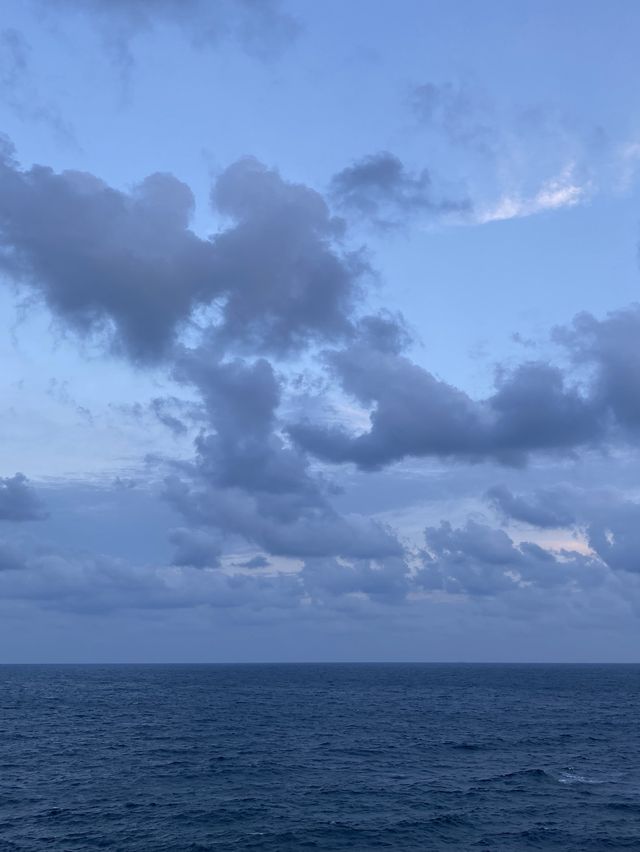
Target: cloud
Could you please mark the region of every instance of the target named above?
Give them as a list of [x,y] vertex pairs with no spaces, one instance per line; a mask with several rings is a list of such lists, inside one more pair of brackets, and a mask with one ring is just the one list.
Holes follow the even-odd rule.
[[[534,452],[565,453],[633,435],[640,419],[635,403],[637,376],[632,355],[640,311],[634,308],[599,320],[585,314],[553,335],[571,361],[571,369],[536,360],[496,370],[494,392],[480,400],[436,377],[405,354],[411,338],[401,317],[388,312],[361,317],[363,259],[342,249],[343,224],[332,216],[323,197],[308,187],[289,182],[254,159],[242,159],[221,173],[212,190],[212,204],[225,220],[217,233],[205,240],[190,229],[193,194],[173,175],[153,175],[126,193],[85,174],[19,167],[7,147],[0,168],[0,263],[13,281],[40,295],[60,322],[81,335],[101,333],[116,352],[137,364],[161,364],[193,401],[187,408],[174,396],[154,398],[151,411],[177,435],[198,427],[193,457],[187,461],[165,460],[164,498],[182,518],[169,536],[174,549],[172,564],[155,569],[61,554],[27,558],[27,575],[39,571],[44,585],[60,583],[63,605],[74,607],[104,592],[104,607],[148,606],[193,606],[198,594],[210,605],[259,606],[256,595],[265,595],[265,606],[335,605],[336,601],[401,604],[414,594],[456,593],[483,596],[594,582],[605,567],[631,573],[635,539],[621,517],[584,513],[546,495],[518,495],[496,486],[486,495],[503,515],[541,527],[570,522],[586,536],[594,556],[544,549],[534,542],[515,544],[505,531],[477,525],[431,527],[418,575],[408,568],[408,546],[381,520],[336,509],[334,484],[310,462],[308,453],[333,463],[351,462],[368,471],[412,456],[520,465]],[[315,351],[317,345],[326,347],[323,364],[343,393],[356,401],[368,418],[368,429],[354,434],[343,426],[284,422],[283,404],[292,392],[287,357]],[[257,580],[211,579],[233,567],[270,569],[252,574]],[[295,578],[284,578],[272,567],[270,556],[296,560]],[[262,554],[227,567],[223,555],[245,549]],[[15,579],[11,594],[30,594],[27,582]]]
[[261,555],[257,555],[244,561],[233,563],[234,567],[237,567],[249,569],[262,569],[270,567],[271,564],[265,556]]
[[565,489],[542,489],[529,496],[523,495],[514,495],[505,485],[499,485],[489,488],[485,493],[485,498],[506,518],[524,522],[540,528],[559,528],[572,526],[576,522],[575,513],[568,505],[568,496]]
[[640,503],[625,499],[618,501],[614,501],[588,511],[583,519],[589,546],[613,571],[622,571],[640,575]]
[[330,559],[308,559],[303,566],[300,576],[305,589],[314,601],[318,602],[344,595],[357,595],[366,596],[372,601],[384,604],[391,604],[405,601],[410,588],[410,580],[407,566],[403,558],[397,557],[381,561],[358,559],[347,562]]
[[183,409],[187,408],[183,402],[174,397],[170,398],[157,397],[151,400],[150,406],[151,410],[160,422],[170,430],[175,436],[184,435],[188,430],[186,422],[174,413],[172,413],[172,409],[181,413]]
[[[409,101],[421,129],[429,135],[432,160],[438,164],[438,152],[444,156],[449,168],[457,169],[468,186],[474,209],[462,221],[479,224],[509,220],[572,207],[586,202],[601,189],[612,185],[611,145],[602,127],[585,123],[562,109],[544,104],[517,105],[501,104],[469,81],[432,83],[416,86]],[[452,165],[450,154],[452,148],[456,149],[456,158]]]
[[565,167],[559,175],[544,182],[538,191],[532,197],[524,197],[506,194],[491,206],[484,209],[478,209],[474,218],[477,223],[482,224],[524,217],[547,211],[551,211],[573,207],[588,200],[590,196],[590,184],[580,184],[573,175],[573,169],[570,165]]
[[225,536],[238,537],[250,544],[260,547],[270,554],[304,559],[310,557],[337,555],[353,558],[382,557],[401,553],[402,549],[395,535],[381,524],[357,515],[343,516],[331,507],[320,493],[313,499],[304,500],[293,490],[270,498],[268,493],[251,493],[241,488],[218,488],[211,485],[202,477],[192,479],[167,477],[165,497],[176,510],[192,525],[221,531]]
[[[567,488],[557,490],[575,510],[576,525],[587,537],[592,552],[582,552],[578,538],[574,546],[542,546],[538,541],[515,541],[506,531],[472,519],[457,525],[445,520],[426,528],[423,547],[416,552],[392,552],[364,555],[329,555],[319,547],[282,571],[262,553],[241,562],[218,562],[224,537],[217,535],[210,515],[201,526],[192,525],[171,531],[176,556],[167,563],[142,564],[103,555],[78,552],[28,540],[0,543],[0,594],[4,601],[23,600],[48,609],[99,614],[119,610],[153,610],[221,608],[260,612],[296,611],[305,618],[333,617],[340,612],[352,616],[380,613],[379,607],[400,609],[419,618],[427,602],[440,606],[461,597],[486,610],[491,601],[503,600],[511,618],[531,618],[536,611],[552,608],[591,607],[603,594],[626,600],[638,591],[633,579],[640,573],[637,557],[640,504],[615,495]],[[543,493],[518,495],[525,504],[538,506]]]
[[[126,609],[149,610],[220,608],[246,609],[253,612],[289,609],[298,610],[307,617],[315,612],[337,611],[356,599],[360,604],[405,605],[410,586],[406,565],[402,559],[375,560],[309,558],[300,571],[238,571],[231,573],[211,564],[138,564],[104,555],[41,547],[34,552],[0,542],[0,595],[3,601],[18,600],[29,601],[48,609],[86,613],[103,613]],[[256,557],[239,567],[254,569],[271,567],[265,558]],[[184,541],[183,533],[191,534],[192,530],[180,530],[176,540]]]
[[381,557],[399,554],[402,549],[396,538],[380,524],[357,516],[345,517],[336,512],[328,501],[329,488],[320,477],[312,475],[304,455],[286,443],[278,432],[277,411],[281,401],[282,385],[269,362],[263,359],[220,361],[208,346],[197,350],[184,350],[176,365],[176,378],[195,387],[201,395],[208,417],[208,427],[196,438],[196,458],[166,479],[166,498],[193,526],[216,530],[225,535],[237,536],[271,554],[304,558],[312,556],[341,555],[357,558]]
[[100,555],[74,554],[53,551],[26,560],[19,571],[2,571],[2,553],[0,553],[0,593],[3,599],[30,601],[48,609],[85,613],[106,613],[125,609],[154,610],[213,608],[220,609],[250,607],[264,609],[296,607],[300,605],[299,579],[283,574],[264,579],[260,574],[242,574],[228,575],[219,571],[186,566],[179,567],[138,565]]
[[331,196],[335,203],[344,210],[370,221],[378,227],[385,229],[399,226],[415,215],[422,214],[431,218],[441,217],[449,214],[467,212],[471,206],[467,199],[444,199],[434,186],[429,170],[425,169],[415,173],[409,172],[398,157],[388,152],[381,152],[363,158],[336,174],[331,180]]
[[31,47],[23,33],[13,28],[5,28],[0,31],[0,100],[18,119],[48,126],[63,143],[75,145],[75,136],[72,128],[61,116],[58,110],[51,104],[44,100],[32,83],[30,59]]
[[516,545],[506,532],[469,520],[464,527],[455,528],[445,521],[438,527],[428,527],[425,531],[426,549],[423,554],[423,567],[418,571],[417,581],[425,590],[439,590],[452,594],[463,594],[475,597],[490,596],[525,590],[535,587],[548,588],[561,585],[593,585],[602,582],[606,568],[596,559],[573,551],[554,552],[531,542],[522,542]]
[[381,346],[360,324],[358,334],[346,348],[326,352],[326,365],[346,393],[368,411],[369,429],[355,434],[342,425],[313,423],[303,420],[289,425],[289,435],[301,447],[325,461],[338,464],[350,462],[365,470],[376,469],[408,457],[434,457],[473,461],[492,459],[508,465],[522,465],[533,452],[566,453],[582,448],[601,448],[626,442],[637,443],[640,430],[640,358],[637,345],[640,334],[640,306],[633,305],[599,320],[587,313],[578,314],[570,325],[555,328],[552,337],[571,357],[572,368],[562,368],[543,361],[528,361],[511,368],[497,368],[494,394],[476,401],[463,391],[439,379],[401,353],[404,340],[396,347]]
[[195,304],[212,297],[208,265],[212,250],[212,245],[199,239],[187,228],[194,200],[188,187],[170,175],[152,174],[129,194],[114,190],[92,175],[78,172],[57,173],[39,165],[23,172],[7,154],[0,165],[0,264],[4,271],[42,296],[55,316],[76,332],[106,331],[133,359],[148,360],[159,355],[167,348],[180,324],[185,324]]
[[483,400],[474,400],[464,392],[439,379],[397,351],[384,351],[361,338],[342,350],[332,350],[326,355],[327,365],[346,393],[370,409],[368,430],[354,435],[341,426],[322,426],[303,421],[290,426],[289,431],[294,441],[323,460],[335,463],[352,462],[364,469],[375,469],[407,457],[446,457],[475,461],[491,458],[507,464],[523,464],[530,452],[567,450],[601,443],[605,434],[605,408],[568,381],[560,369],[543,362],[526,362],[511,370],[503,369],[497,372],[495,394]]
[[29,483],[28,479],[21,473],[16,473],[13,477],[0,478],[0,521],[12,521],[16,522],[42,520],[49,516],[35,490]]
[[[176,565],[216,565],[222,541],[239,540],[273,554],[299,557],[338,556],[374,558],[402,553],[396,537],[379,523],[356,516],[344,517],[330,506],[328,484],[310,472],[306,456],[281,435],[278,411],[282,395],[282,380],[264,354],[283,357],[319,342],[341,341],[353,335],[353,317],[363,265],[359,257],[341,253],[338,244],[342,229],[319,194],[304,186],[290,183],[252,158],[239,161],[221,173],[212,190],[212,202],[227,222],[211,239],[201,239],[188,227],[194,199],[188,187],[171,175],[153,174],[128,193],[113,189],[91,175],[68,172],[57,174],[43,167],[21,170],[7,149],[0,171],[0,264],[14,280],[41,295],[58,320],[81,335],[101,333],[115,350],[140,365],[162,361],[176,381],[197,395],[199,429],[193,462],[171,467],[165,495],[190,526],[173,533]],[[175,416],[172,398],[156,397],[151,410],[177,435],[185,432],[184,420]],[[199,342],[189,347],[180,341],[182,331],[194,324],[197,310],[209,306],[215,310],[199,323]],[[383,321],[369,323],[367,334],[381,342],[389,332]],[[249,358],[234,357],[233,352],[249,352]]]
[[28,64],[29,46],[23,34],[14,28],[5,28],[0,31],[0,87],[5,91],[10,91],[16,87],[27,72]]
[[598,404],[610,410],[617,423],[632,436],[637,436],[640,428],[640,349],[637,344],[640,339],[640,305],[635,304],[610,313],[602,321],[587,312],[579,313],[570,325],[554,329],[553,336],[556,342],[566,348],[576,366],[592,371],[591,394]]
[[514,495],[504,486],[489,489],[486,496],[500,511],[507,520],[524,521],[538,528],[564,527],[581,536],[594,554],[614,572],[640,573],[640,503],[621,492],[611,489],[581,489],[564,486],[553,489],[539,489],[527,494]]
[[332,217],[322,195],[304,186],[287,182],[253,158],[244,158],[231,166],[220,176],[212,192],[213,203],[221,213],[234,221],[235,225],[214,238],[216,277],[228,285],[228,297],[222,308],[221,340],[239,342],[252,352],[284,353],[307,345],[312,340],[340,339],[351,331],[350,317],[358,293],[358,279],[367,268],[359,254],[340,253],[333,247],[342,235],[343,223]]
[[169,539],[176,549],[173,559],[173,564],[179,566],[190,566],[198,568],[214,568],[219,566],[222,548],[220,538],[203,530],[179,528],[171,531]]
[[[359,258],[339,251],[342,224],[332,217],[321,195],[306,187],[288,182],[253,159],[242,159],[224,171],[213,186],[212,202],[227,222],[211,239],[201,239],[188,227],[194,199],[188,187],[171,175],[153,174],[129,192],[117,191],[91,175],[69,172],[58,174],[47,168],[20,169],[7,148],[0,170],[0,264],[15,281],[41,295],[55,316],[79,335],[101,334],[116,352],[141,365],[162,361],[174,380],[196,395],[198,433],[192,462],[169,464],[165,495],[187,524],[172,534],[176,565],[200,567],[217,565],[223,544],[243,542],[272,554],[299,557],[383,558],[403,552],[397,538],[380,523],[357,516],[343,516],[329,504],[330,485],[309,470],[307,457],[282,436],[278,413],[283,391],[282,380],[264,353],[282,357],[320,342],[348,339],[353,333],[353,314],[363,265]],[[156,397],[151,410],[177,435],[187,428],[171,397]],[[198,309],[209,306],[214,310],[193,329],[198,344],[180,343],[181,332],[194,324]],[[371,322],[367,332],[381,342],[388,330]],[[235,357],[233,352],[248,352],[249,358]]]
[[249,54],[262,59],[274,58],[298,35],[299,26],[295,18],[283,11],[279,0],[218,0],[214,3],[203,0],[84,0],[34,0],[48,14],[54,10],[83,15],[89,24],[99,32],[110,55],[122,72],[129,73],[135,64],[133,44],[139,36],[163,26],[176,27],[196,49],[212,49],[225,40],[233,40]]
[[200,239],[189,227],[194,201],[190,188],[170,174],[152,174],[129,192],[113,189],[91,174],[67,171],[58,174],[43,166],[20,170],[7,142],[0,163],[0,268],[15,281],[40,295],[58,319],[78,334],[101,333],[119,350],[139,363],[165,358],[179,333],[191,324],[197,307],[215,306],[221,318],[215,327],[220,343],[282,354],[307,345],[310,340],[337,340],[349,333],[351,311],[363,265],[357,256],[343,254],[334,246],[341,230],[320,195],[305,187],[287,182],[255,160],[245,159],[229,167],[218,178],[212,194],[213,203],[232,224],[209,239]]
[[494,155],[498,140],[498,131],[496,125],[495,108],[482,94],[468,85],[446,82],[439,84],[429,82],[415,87],[411,97],[411,105],[416,115],[424,125],[443,134],[450,145],[472,149],[484,155]]

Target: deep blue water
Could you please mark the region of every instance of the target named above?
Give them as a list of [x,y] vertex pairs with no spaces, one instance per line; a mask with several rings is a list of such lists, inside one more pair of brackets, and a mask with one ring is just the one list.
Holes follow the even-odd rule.
[[340,850],[345,849],[452,850],[640,850],[640,666],[377,665],[107,666],[0,666],[0,850]]

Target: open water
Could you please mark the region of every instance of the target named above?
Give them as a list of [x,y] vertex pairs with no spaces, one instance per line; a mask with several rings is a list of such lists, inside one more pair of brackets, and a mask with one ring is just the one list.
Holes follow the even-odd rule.
[[0,666],[0,850],[172,850],[438,850],[576,850],[640,850],[640,666],[316,664],[312,665],[92,666]]

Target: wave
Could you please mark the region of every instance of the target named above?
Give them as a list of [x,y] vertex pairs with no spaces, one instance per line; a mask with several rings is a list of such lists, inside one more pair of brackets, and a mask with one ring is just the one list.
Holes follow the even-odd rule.
[[538,768],[530,768],[511,771],[506,773],[501,773],[487,778],[481,779],[481,783],[509,782],[528,779],[533,780],[546,780],[553,779],[553,776],[545,770]]
[[558,777],[558,781],[563,784],[591,784],[595,785],[605,783],[605,781],[601,779],[588,778],[587,776],[572,772],[562,772]]
[[611,772],[605,775],[601,775],[597,777],[593,777],[580,772],[575,771],[571,766],[567,769],[559,773],[557,780],[563,784],[579,784],[596,785],[617,783],[622,776],[622,772]]

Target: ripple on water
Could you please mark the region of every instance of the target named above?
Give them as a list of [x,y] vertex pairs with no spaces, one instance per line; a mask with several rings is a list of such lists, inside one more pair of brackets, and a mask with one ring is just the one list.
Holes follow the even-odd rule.
[[640,667],[531,666],[310,665],[286,666],[1,667],[2,733],[0,740],[0,852],[113,850],[168,852],[207,850],[399,849],[404,850],[573,850],[640,849]]

